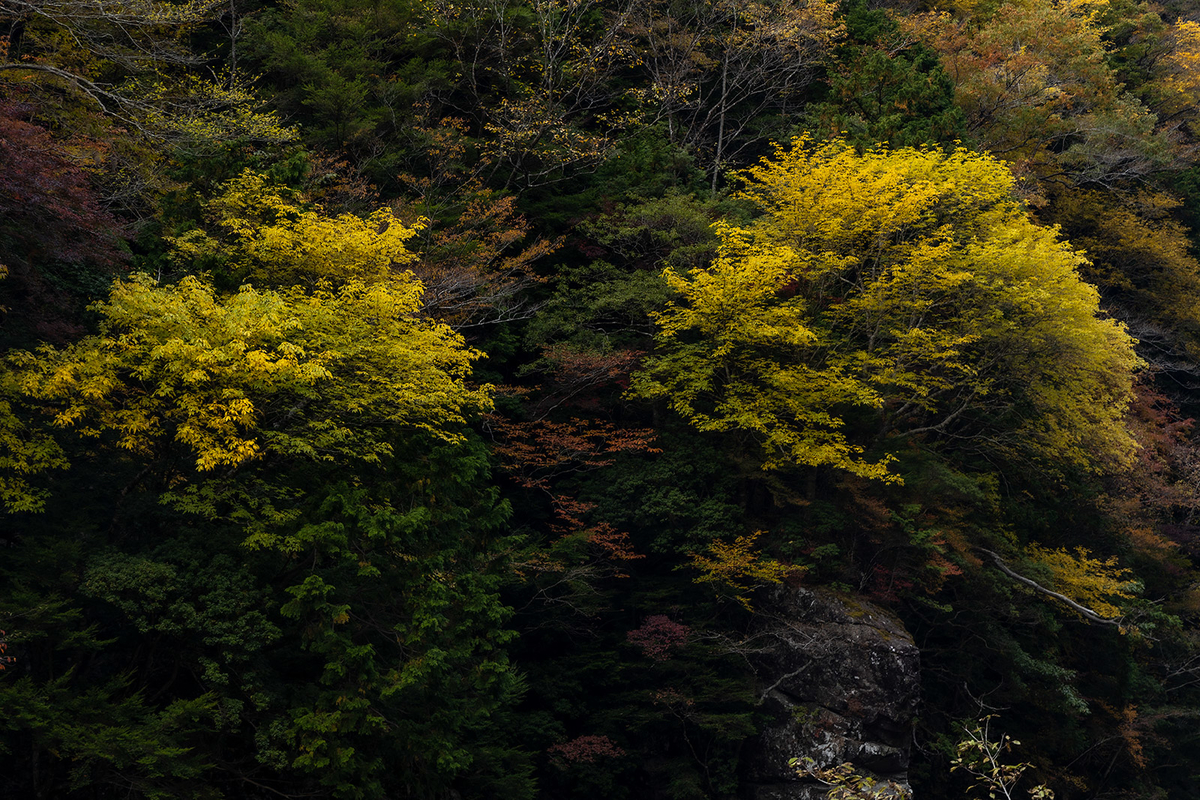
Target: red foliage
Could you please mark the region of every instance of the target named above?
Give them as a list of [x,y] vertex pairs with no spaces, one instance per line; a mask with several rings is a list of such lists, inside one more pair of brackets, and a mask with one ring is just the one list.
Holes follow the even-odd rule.
[[15,661],[15,659],[4,655],[7,649],[7,639],[6,632],[0,629],[0,671],[3,671],[7,666]]
[[606,736],[600,735],[584,735],[567,742],[554,745],[547,749],[549,753],[567,764],[582,763],[591,764],[602,758],[615,758],[625,755],[625,751],[619,747]]
[[[644,558],[643,554],[636,553],[627,532],[619,531],[607,522],[587,523],[583,517],[594,508],[594,504],[584,502],[566,495],[556,495],[552,498],[556,520],[550,527],[565,537],[580,537],[594,548],[598,557],[612,561],[628,561]],[[624,573],[618,572],[614,573],[614,577],[625,577]]]
[[605,421],[572,419],[561,423],[544,420],[519,422],[492,415],[488,421],[495,440],[493,448],[503,467],[520,485],[530,489],[539,489],[550,495],[555,519],[550,528],[564,537],[579,537],[594,548],[596,557],[611,561],[628,561],[645,557],[635,552],[627,534],[604,521],[589,523],[584,519],[595,505],[552,490],[553,481],[565,475],[596,469],[611,464],[615,454],[622,452],[659,452],[651,444],[655,435],[648,429],[623,429]]
[[627,632],[626,640],[642,649],[643,654],[655,661],[661,662],[669,659],[672,651],[687,644],[691,630],[688,626],[674,622],[664,615],[651,615],[645,620],[640,628]]
[[8,303],[37,337],[58,343],[78,333],[79,327],[70,317],[72,306],[66,293],[47,282],[44,269],[56,263],[69,263],[108,273],[124,259],[118,245],[120,223],[102,208],[82,164],[102,162],[104,145],[90,140],[56,141],[46,129],[30,121],[31,107],[9,100],[0,103],[0,265],[7,267],[8,279],[2,287]]
[[900,593],[912,590],[915,586],[914,582],[898,575],[895,570],[890,570],[882,565],[873,565],[869,578],[869,585],[866,593],[868,597],[875,601],[890,604],[898,603],[900,599]]
[[642,355],[640,351],[628,350],[602,354],[584,350],[577,350],[562,344],[544,348],[542,357],[545,369],[550,373],[545,388],[545,395],[533,407],[534,417],[542,418],[560,406],[570,405],[594,410],[601,404],[595,390],[608,386],[614,386],[623,390],[629,386],[629,374]]
[[26,120],[32,111],[27,105],[0,101],[0,217],[5,237],[11,237],[22,245],[20,251],[4,252],[9,267],[22,260],[35,261],[56,260],[114,266],[122,259],[116,244],[120,223],[101,207],[81,163],[102,161],[103,145],[82,139],[60,144],[46,129]]
[[620,428],[606,421],[573,419],[565,422],[542,420],[520,422],[493,415],[488,421],[495,440],[494,449],[503,467],[522,487],[548,490],[553,480],[567,474],[586,471],[610,465],[614,454],[624,452],[660,452],[652,446],[654,430],[638,428]]

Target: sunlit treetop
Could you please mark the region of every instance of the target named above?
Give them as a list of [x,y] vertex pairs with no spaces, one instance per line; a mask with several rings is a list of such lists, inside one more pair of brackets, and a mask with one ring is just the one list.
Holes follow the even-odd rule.
[[860,155],[842,141],[822,145],[802,138],[744,174],[744,196],[765,213],[749,227],[717,226],[722,246],[712,267],[665,275],[680,297],[659,316],[659,350],[636,379],[633,391],[645,397],[662,397],[701,430],[741,430],[763,446],[766,468],[793,464],[835,466],[865,477],[894,479],[882,461],[863,460],[864,447],[895,437],[955,440],[959,449],[1030,462],[1088,467],[1126,460],[1134,446],[1121,421],[1137,360],[1125,328],[1099,314],[1097,292],[1076,274],[1086,260],[1050,228],[1037,227],[1013,197],[1014,181],[1006,166],[992,157],[964,151],[874,149]]
[[335,288],[321,283],[313,290],[259,291],[248,286],[225,297],[192,276],[173,286],[157,286],[145,276],[116,284],[109,300],[93,307],[102,319],[99,333],[65,348],[11,354],[5,390],[12,402],[0,406],[0,464],[12,476],[0,488],[10,506],[33,507],[38,495],[27,487],[24,475],[63,464],[62,453],[44,438],[18,437],[17,405],[48,421],[54,437],[97,438],[151,461],[182,448],[199,474],[236,468],[267,457],[336,463],[377,463],[393,454],[397,439],[419,433],[455,443],[468,417],[491,408],[490,386],[472,387],[465,383],[472,363],[481,356],[447,326],[417,319],[421,287],[415,280],[367,283],[354,280]]
[[963,149],[947,154],[935,149],[869,150],[861,155],[839,141],[822,146],[802,137],[789,148],[778,147],[773,159],[766,159],[741,173],[745,183],[739,195],[750,200],[765,213],[757,227],[772,238],[827,252],[854,251],[854,257],[863,265],[880,258],[894,258],[893,248],[934,234],[942,225],[954,224],[953,236],[964,241],[994,226],[997,218],[1018,213],[1019,203],[1014,199],[1015,179],[1003,163]]
[[405,246],[421,226],[406,226],[384,207],[363,218],[348,213],[334,216],[324,214],[319,207],[307,206],[261,175],[248,170],[226,184],[223,192],[206,206],[214,231],[192,231],[172,240],[179,261],[185,265],[215,256],[223,261],[237,277],[256,286],[313,286],[323,280],[338,282],[357,280],[369,282],[398,280],[415,285],[405,267],[416,258]]

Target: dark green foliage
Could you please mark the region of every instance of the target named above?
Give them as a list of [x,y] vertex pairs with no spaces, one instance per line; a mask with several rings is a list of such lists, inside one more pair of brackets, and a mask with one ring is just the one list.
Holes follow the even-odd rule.
[[[711,615],[713,611],[686,579],[639,568],[613,589],[611,609],[592,618],[567,617],[549,630],[531,629],[516,652],[528,670],[532,690],[520,713],[527,718],[544,720],[540,738],[546,757],[541,775],[543,796],[585,798],[600,792],[615,799],[654,796],[674,798],[726,797],[737,792],[738,752],[756,731],[754,699],[749,681],[730,642],[715,633],[723,629]],[[660,652],[641,648],[633,634],[658,618],[679,631],[686,642]],[[612,743],[615,750],[589,756],[598,736]],[[691,609],[659,604],[690,598]],[[562,612],[545,609],[538,616],[563,617]]]
[[631,531],[640,549],[657,554],[675,555],[701,551],[715,539],[725,537],[739,529],[744,508],[737,502],[742,486],[735,469],[715,442],[690,441],[686,431],[675,430],[664,434],[659,443],[665,453],[655,457],[628,457],[585,490],[585,497],[597,503],[598,513],[621,529]]
[[479,445],[435,446],[416,440],[372,482],[371,492],[319,475],[296,538],[309,544],[304,552],[247,551],[236,527],[170,511],[139,489],[124,499],[114,518],[111,504],[93,503],[94,522],[79,529],[64,513],[31,520],[3,566],[2,617],[9,626],[20,668],[5,674],[0,696],[14,768],[6,773],[10,794],[93,792],[107,785],[132,787],[146,797],[239,796],[259,785],[290,791],[320,786],[337,797],[441,796],[453,785],[469,797],[528,797],[528,767],[519,747],[493,728],[523,691],[506,655],[508,612],[496,595],[502,578],[495,535],[506,508],[481,485],[487,470]]
[[954,85],[935,52],[920,42],[906,41],[895,21],[884,10],[872,7],[862,0],[851,0],[845,11],[847,41],[839,47],[829,75],[825,98],[812,104],[806,113],[810,129],[829,136],[842,136],[862,150],[883,143],[895,148],[934,144],[949,145],[966,138],[965,115],[954,102]]
[[636,130],[616,143],[612,152],[594,172],[575,175],[571,180],[543,189],[535,189],[522,194],[522,204],[531,217],[554,230],[572,230],[577,223],[608,211],[615,204],[633,204],[674,196],[682,198],[702,196],[706,191],[703,171],[698,168],[692,155],[670,141],[662,123]]
[[421,97],[420,84],[440,83],[437,65],[423,62],[412,50],[402,49],[396,58],[398,46],[411,39],[413,26],[420,23],[419,10],[410,4],[351,3],[305,0],[280,8],[270,8],[248,19],[243,54],[274,86],[273,103],[287,118],[302,122],[306,142],[320,148],[345,149],[378,180],[394,180],[397,167],[398,122],[410,122],[414,103]]
[[661,274],[664,268],[683,270],[707,265],[715,253],[716,240],[710,227],[718,213],[718,204],[671,192],[662,197],[612,204],[611,210],[577,226],[577,233],[585,238],[577,247],[583,254],[602,257],[587,264],[563,266],[555,277],[556,291],[537,318],[529,325],[529,338],[534,344],[566,342],[574,346],[604,351],[614,347],[646,348],[653,330],[650,314],[664,306],[671,294]]

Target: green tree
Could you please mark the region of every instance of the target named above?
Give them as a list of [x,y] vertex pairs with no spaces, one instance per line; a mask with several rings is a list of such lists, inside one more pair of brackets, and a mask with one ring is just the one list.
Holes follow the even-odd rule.
[[892,147],[917,146],[928,143],[951,142],[965,138],[965,120],[962,110],[955,102],[953,82],[943,67],[936,52],[904,30],[885,10],[869,8],[865,2],[854,2],[845,10],[847,40],[836,49],[825,98],[807,109],[814,129],[846,138],[861,149],[885,143]]

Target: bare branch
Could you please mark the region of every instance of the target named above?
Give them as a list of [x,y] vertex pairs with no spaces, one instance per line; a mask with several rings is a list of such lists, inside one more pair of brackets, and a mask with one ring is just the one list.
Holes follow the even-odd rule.
[[1093,611],[1064,595],[1054,591],[1012,570],[995,552],[981,548],[977,548],[982,552],[990,556],[999,570],[1015,580],[1041,593],[1061,601],[1095,624],[1114,626],[1120,625],[1120,621],[1103,617]]

